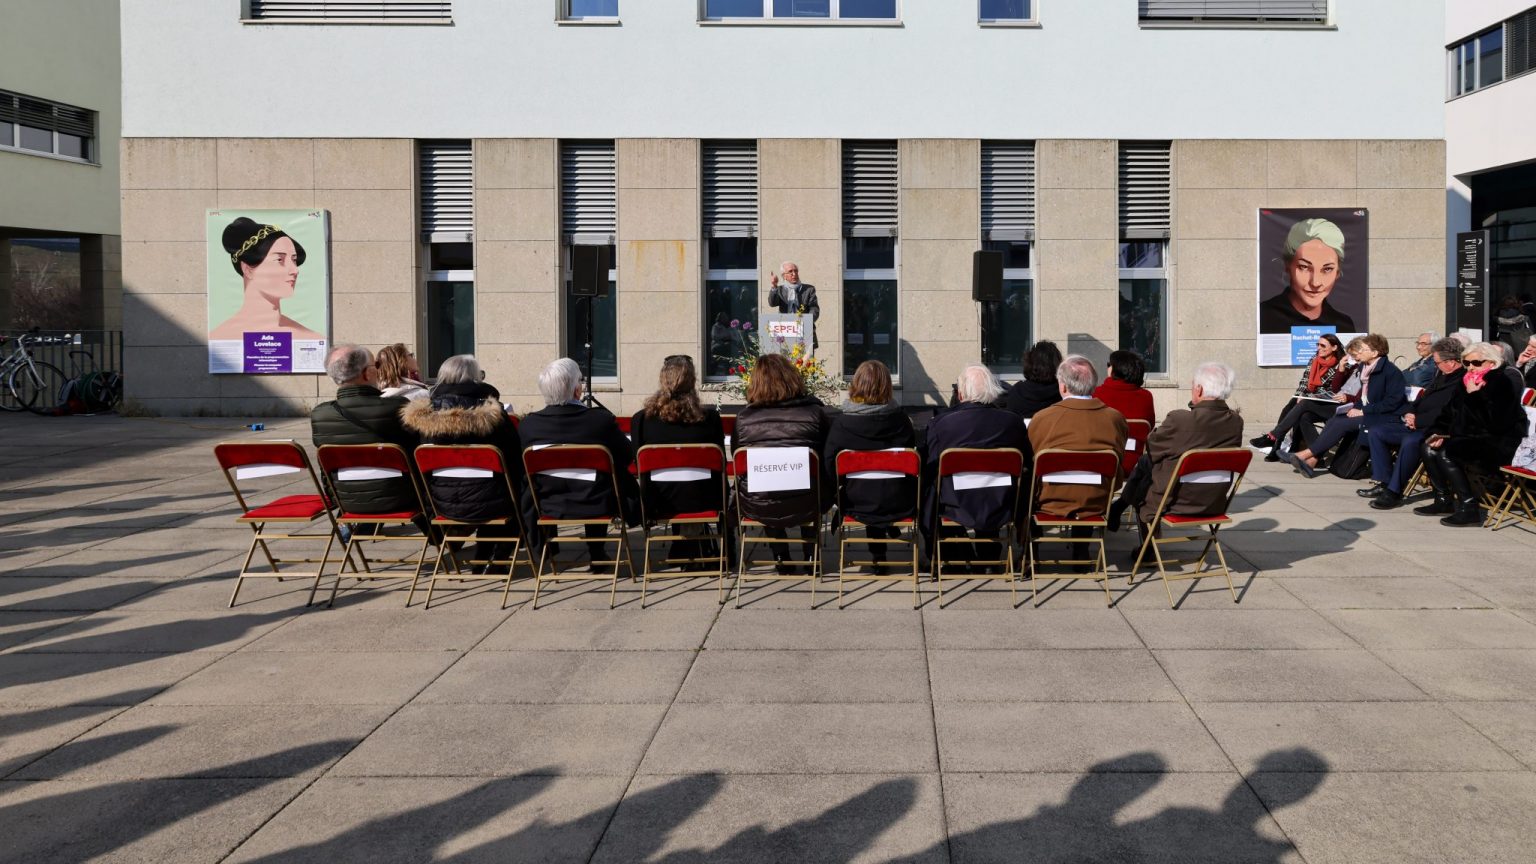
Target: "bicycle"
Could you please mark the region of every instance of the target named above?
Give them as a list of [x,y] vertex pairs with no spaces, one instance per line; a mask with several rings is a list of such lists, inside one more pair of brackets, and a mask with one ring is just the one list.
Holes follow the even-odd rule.
[[110,411],[118,405],[122,397],[123,381],[120,373],[100,368],[92,351],[88,349],[75,349],[68,352],[75,376],[72,380],[77,396],[82,400],[88,412],[95,413]]
[[[0,360],[0,376],[5,382],[5,387],[0,392],[0,410],[16,412],[27,410],[40,414],[48,414],[57,408],[69,378],[59,369],[50,363],[34,359],[27,347],[34,344],[62,344],[64,340],[53,337],[38,336],[38,327],[31,332],[16,338],[16,347],[10,355]],[[0,337],[1,346],[10,337]]]

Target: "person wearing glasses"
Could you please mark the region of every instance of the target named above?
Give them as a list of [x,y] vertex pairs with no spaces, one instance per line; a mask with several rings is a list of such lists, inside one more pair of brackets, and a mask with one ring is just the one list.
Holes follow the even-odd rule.
[[[1372,499],[1370,505],[1373,509],[1384,510],[1394,509],[1404,503],[1403,492],[1422,461],[1423,443],[1445,409],[1462,389],[1461,383],[1465,370],[1462,363],[1463,349],[1460,341],[1447,337],[1434,342],[1431,347],[1430,359],[1436,371],[1435,377],[1409,406],[1401,426],[1374,430],[1368,438],[1373,476],[1386,476],[1386,482],[1356,491],[1358,495]],[[1390,449],[1395,446],[1397,450],[1395,460]]]
[[1423,445],[1424,464],[1434,490],[1434,501],[1413,511],[1422,515],[1442,515],[1441,524],[1454,527],[1481,526],[1486,519],[1468,474],[1474,474],[1497,478],[1500,467],[1509,464],[1527,429],[1527,417],[1519,401],[1520,391],[1501,370],[1503,350],[1491,342],[1474,342],[1464,353],[1466,372],[1453,399],[1437,419]]
[[1388,358],[1389,345],[1387,340],[1379,334],[1372,333],[1360,338],[1360,343],[1355,353],[1360,365],[1360,401],[1358,405],[1338,414],[1328,421],[1310,446],[1291,455],[1289,461],[1298,472],[1309,478],[1313,477],[1320,466],[1322,456],[1342,441],[1350,431],[1401,424],[1401,416],[1406,405],[1405,386],[1402,373]]
[[781,314],[792,314],[809,315],[813,318],[812,332],[812,349],[819,347],[815,326],[821,312],[815,286],[801,282],[797,263],[790,261],[784,261],[778,274],[770,273],[770,289],[768,297],[768,304],[775,307]]
[[1292,450],[1311,445],[1317,434],[1317,426],[1326,422],[1346,399],[1340,396],[1341,387],[1351,376],[1353,367],[1345,361],[1345,351],[1336,335],[1328,333],[1319,338],[1315,355],[1302,374],[1294,395],[1282,410],[1275,428],[1249,441],[1253,447],[1268,450],[1266,461],[1279,462],[1279,443],[1289,436]]
[[[723,447],[724,437],[723,423],[716,409],[702,405],[697,390],[696,369],[692,358],[686,355],[671,355],[664,359],[659,375],[658,388],[631,418],[631,443],[636,451],[647,445],[706,444]],[[712,511],[720,508],[720,479],[717,475],[707,479],[679,482],[648,483],[645,489],[645,503],[650,513],[673,514]],[[697,539],[673,542],[667,555],[671,558],[702,558],[716,553]],[[684,569],[708,569],[704,561],[684,564]],[[679,526],[688,530],[694,526]]]
[[1432,349],[1435,339],[1433,332],[1420,333],[1414,345],[1419,357],[1403,370],[1406,385],[1414,387],[1427,387],[1437,374],[1437,368],[1432,356]]

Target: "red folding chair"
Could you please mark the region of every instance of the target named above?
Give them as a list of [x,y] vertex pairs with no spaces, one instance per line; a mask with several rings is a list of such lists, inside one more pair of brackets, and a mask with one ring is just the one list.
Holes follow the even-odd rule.
[[1122,462],[1122,475],[1128,477],[1134,469],[1141,456],[1145,453],[1148,439],[1152,430],[1152,424],[1145,420],[1133,419],[1127,419],[1128,432]]
[[[1235,603],[1237,596],[1217,533],[1221,527],[1232,522],[1228,512],[1254,453],[1245,448],[1191,450],[1181,456],[1175,468],[1175,473],[1144,533],[1145,537],[1128,577],[1128,584],[1132,584],[1147,550],[1152,551],[1172,609],[1174,602],[1169,581],[1196,579],[1214,575],[1214,571],[1200,571],[1208,554],[1214,549]],[[1224,485],[1226,489],[1219,511],[1208,515],[1177,515],[1169,512],[1183,487],[1192,484]],[[1163,558],[1160,548],[1164,544],[1205,540],[1200,555],[1193,559],[1176,560]],[[1167,566],[1192,564],[1194,568],[1190,573],[1170,577]],[[1164,529],[1183,529],[1202,528],[1207,532],[1170,536],[1163,534]]]
[[[414,526],[426,513],[425,496],[406,452],[399,445],[380,443],[352,445],[322,445],[317,452],[321,469],[330,480],[339,502],[344,501],[348,483],[401,479],[411,491],[414,500],[403,510],[387,513],[349,513],[343,504],[336,522],[353,528],[346,545],[346,558],[356,551],[367,575],[354,575],[358,580],[380,578],[372,569],[371,563],[413,565],[413,586],[420,575],[432,538],[424,531],[419,537],[384,533],[386,527]],[[414,556],[391,559],[369,559],[358,545],[360,541],[420,544]],[[338,571],[328,606],[334,605],[343,572]],[[361,533],[364,527],[371,527],[371,533]]]
[[1536,388],[1526,388],[1522,391],[1521,400],[1522,407],[1531,407],[1536,404]]
[[[811,602],[814,607],[817,582],[822,574],[822,522],[820,510],[821,486],[818,454],[813,450],[808,448],[743,448],[735,451],[732,462],[738,482],[738,493],[736,497],[739,551],[734,602],[738,609],[743,581],[809,581],[811,585]],[[798,527],[803,532],[808,528],[813,534],[813,539],[785,537],[777,538],[765,535],[768,526],[757,520],[747,518],[742,511],[741,488],[739,484],[746,481],[749,461],[749,452],[758,449],[804,449],[808,457],[809,495],[816,503],[811,512],[799,514],[802,518],[793,525],[784,527]],[[796,544],[807,547],[807,560],[786,562],[788,566],[808,568],[807,575],[777,574],[777,567],[773,576],[748,576],[748,568],[755,564],[777,564],[777,559],[748,559],[747,548],[749,544],[767,545],[782,544]],[[764,535],[753,536],[749,534],[748,528],[757,528],[765,530]]]
[[735,477],[735,465],[733,457],[733,439],[737,416],[733,414],[722,414],[721,418],[724,436],[724,451],[727,458],[727,472],[731,477]]
[[[689,444],[685,445],[647,445],[640,448],[636,459],[642,511],[642,528],[645,538],[641,609],[645,608],[649,581],[653,578],[717,578],[717,602],[724,604],[723,587],[726,569],[724,521],[727,513],[727,496],[725,458],[722,447],[711,444]],[[678,482],[711,482],[718,488],[717,505],[711,509],[694,512],[672,512],[661,508],[655,494],[659,487]],[[718,552],[713,556],[684,558],[668,557],[661,563],[685,565],[706,563],[715,565],[712,571],[684,570],[674,573],[656,573],[652,567],[651,546],[653,542],[714,541]],[[713,533],[683,535],[680,530],[683,525],[713,526]]]
[[[278,441],[226,442],[215,445],[214,454],[242,512],[235,522],[247,525],[253,530],[253,539],[241,566],[228,606],[234,607],[244,579],[256,577],[312,577],[311,604],[338,534],[332,504],[302,447],[291,440]],[[262,478],[281,478],[282,485],[305,480],[300,491],[259,503],[249,500],[248,495],[259,494],[265,499],[271,490],[242,492],[240,482],[257,480]],[[326,541],[321,558],[278,558],[268,544],[275,541]],[[274,530],[268,526],[303,527],[324,519],[326,533],[310,533]],[[311,572],[281,571],[280,564],[318,563],[320,568]],[[251,561],[258,550],[262,552],[271,572],[251,572]],[[343,558],[343,568],[351,560]]]
[[[1116,492],[1116,469],[1124,460],[1112,450],[1084,451],[1049,449],[1036,454],[1029,495],[1027,524],[1032,534],[1027,543],[1024,565],[1029,571],[1032,602],[1039,606],[1037,587],[1040,565],[1091,565],[1093,569],[1086,573],[1051,573],[1046,578],[1068,580],[1093,579],[1099,582],[1105,593],[1107,605],[1112,605],[1113,599],[1108,587],[1109,574],[1104,534],[1107,524],[1107,512]],[[1085,514],[1075,516],[1060,516],[1038,511],[1038,503],[1043,487],[1049,484],[1067,484],[1093,487],[1097,491]],[[1096,544],[1099,552],[1091,559],[1042,558],[1039,553],[1040,544]],[[1087,537],[1071,537],[1071,529],[1081,527],[1092,529]],[[1045,532],[1054,529],[1064,529],[1064,536],[1049,536]],[[1144,421],[1127,421],[1149,426]],[[1037,530],[1041,536],[1032,536]]]
[[[551,533],[545,540],[535,572],[535,587],[533,607],[536,611],[542,584],[547,581],[590,581],[595,578],[598,565],[613,565],[613,572],[610,578],[610,608],[613,608],[620,568],[628,567],[632,579],[635,575],[620,505],[622,499],[611,454],[606,447],[598,445],[551,445],[524,450],[523,457],[526,473],[538,514],[537,527],[551,529]],[[548,511],[539,490],[539,477],[551,477],[579,482],[606,483],[612,491],[613,512],[600,515],[570,518]],[[618,543],[614,559],[600,559],[596,553],[591,556],[591,567],[586,574],[560,573],[554,553],[557,543],[604,544],[611,542]],[[603,526],[606,530],[603,537],[586,537],[585,528],[590,525]],[[578,528],[581,534],[560,535],[559,530],[568,527]],[[547,575],[544,568],[546,560],[551,568]],[[616,536],[611,533],[616,523],[619,529]]]
[[[424,478],[428,501],[433,511],[432,523],[443,528],[474,527],[476,543],[493,544],[511,544],[511,554],[504,558],[464,558],[447,546],[445,532],[445,554],[438,555],[430,576],[425,608],[429,608],[437,582],[446,580],[459,581],[500,580],[501,576],[465,574],[461,565],[492,567],[503,565],[507,567],[501,608],[506,607],[517,564],[522,560],[533,573],[534,566],[526,541],[528,535],[518,508],[519,495],[499,449],[490,445],[422,445],[415,450],[414,457],[420,475]],[[459,519],[445,515],[442,505],[435,495],[429,478],[458,478],[481,481],[505,490],[510,513],[505,517],[475,521]],[[411,606],[418,583],[414,581],[406,605]],[[444,572],[443,563],[446,556],[451,572]]]
[[1485,526],[1497,530],[1505,525],[1505,521],[1522,522],[1536,526],[1536,495],[1532,491],[1536,482],[1536,472],[1529,468],[1512,466],[1501,467],[1505,483],[1502,491],[1489,511]]
[[[838,606],[843,609],[844,584],[847,579],[847,548],[849,544],[862,544],[870,547],[906,544],[911,548],[911,573],[873,573],[856,577],[860,581],[911,581],[914,610],[919,606],[919,561],[917,529],[921,498],[920,457],[914,448],[876,451],[842,451],[837,456],[836,469],[838,480],[837,488],[839,549]],[[879,538],[851,535],[849,531],[869,527],[848,507],[846,494],[850,484],[878,484],[892,496],[901,495],[903,480],[911,486],[910,506],[890,524],[907,535],[894,538]],[[856,565],[878,566],[880,562],[871,559],[852,561]]]
[[[975,538],[975,526],[968,526],[944,516],[942,503],[935,507],[935,520],[933,565],[935,577],[939,584],[939,608],[944,607],[943,590],[945,581],[964,581],[972,579],[1008,579],[1013,605],[1017,605],[1017,582],[1012,541],[1019,509],[1020,482],[1023,472],[1023,456],[1018,450],[1009,449],[950,448],[940,454],[937,480],[941,497],[944,479],[949,479],[957,490],[1004,487],[1011,490],[1005,503],[1008,515],[996,541],[1001,543],[1005,553],[1002,559],[950,558],[948,563],[953,565],[1003,567],[1003,574],[945,573],[945,546],[994,541],[990,538]],[[963,529],[963,536],[945,536],[946,530]]]

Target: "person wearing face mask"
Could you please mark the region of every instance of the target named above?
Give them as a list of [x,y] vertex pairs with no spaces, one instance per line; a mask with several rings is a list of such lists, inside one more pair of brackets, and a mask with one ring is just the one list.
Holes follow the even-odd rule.
[[1468,474],[1496,477],[1501,466],[1508,465],[1527,430],[1527,417],[1519,402],[1519,392],[1509,377],[1501,373],[1502,351],[1496,343],[1480,342],[1472,344],[1463,355],[1467,369],[1459,390],[1437,420],[1422,448],[1424,464],[1434,490],[1434,502],[1414,509],[1419,515],[1442,515],[1441,524],[1453,527],[1482,525],[1485,517]]

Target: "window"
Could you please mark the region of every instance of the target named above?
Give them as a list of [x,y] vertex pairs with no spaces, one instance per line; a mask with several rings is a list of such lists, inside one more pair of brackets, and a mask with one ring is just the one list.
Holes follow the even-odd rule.
[[1119,267],[1119,348],[1136,351],[1144,359],[1148,373],[1165,374],[1169,371],[1169,284],[1167,262],[1168,241],[1171,225],[1171,147],[1165,142],[1120,142],[1118,158]]
[[1138,0],[1139,18],[1142,23],[1187,25],[1192,23],[1223,25],[1255,23],[1264,24],[1296,24],[1316,26],[1328,24],[1328,0]]
[[815,20],[898,21],[898,0],[702,0],[703,19],[713,21],[756,19],[771,20]]
[[423,373],[433,377],[443,361],[453,355],[475,352],[473,223],[474,219],[473,153],[469,140],[452,141],[421,141],[418,146],[418,173],[420,192],[419,224],[426,251],[425,298],[426,325]]
[[42,154],[50,154],[83,161],[94,161],[96,113],[89,110],[0,90],[0,147]]
[[1033,20],[1033,0],[979,0],[979,21],[984,24],[1029,22]]
[[899,375],[899,312],[897,288],[898,154],[895,141],[844,141],[842,155],[844,245],[843,322],[844,372],[849,375],[865,360],[875,359],[884,362],[894,375]]
[[981,146],[981,225],[984,250],[1002,252],[1004,256],[1003,297],[1000,303],[983,303],[981,310],[981,350],[983,362],[996,373],[1017,375],[1022,373],[1023,356],[1032,343],[1032,318],[1034,275],[1032,250],[1035,204],[1035,147],[1033,142],[983,142]]
[[1504,37],[1505,77],[1513,77],[1536,69],[1536,34],[1536,9],[1532,9],[1506,20],[1504,27]]
[[1504,51],[1504,28],[1501,26],[1452,46],[1448,52],[1449,78],[1448,95],[1453,98],[1501,82],[1505,78]]
[[710,378],[727,378],[732,359],[744,353],[747,335],[756,331],[758,311],[758,166],[756,141],[712,141],[703,143],[702,172],[702,205],[705,259],[704,343],[707,347],[703,373]]
[[561,19],[569,21],[616,21],[619,13],[618,6],[620,0],[561,0]]
[[386,23],[451,23],[451,0],[246,0],[245,20],[273,23],[369,24]]
[[617,216],[616,161],[614,141],[566,141],[561,144],[560,183],[561,222],[563,246],[562,269],[564,289],[562,293],[562,317],[565,323],[564,353],[585,366],[587,335],[590,327],[593,359],[591,373],[593,378],[615,383],[618,373],[616,270],[610,268],[606,295],[597,297],[573,296],[571,251],[574,246],[608,246],[605,260],[613,262]]

